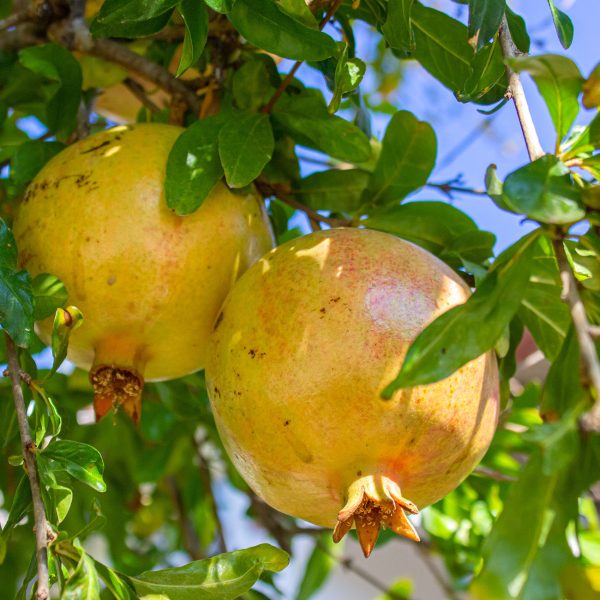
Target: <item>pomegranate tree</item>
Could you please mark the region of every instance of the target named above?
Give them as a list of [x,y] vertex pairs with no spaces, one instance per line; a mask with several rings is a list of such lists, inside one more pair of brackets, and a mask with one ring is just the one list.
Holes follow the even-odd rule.
[[412,340],[438,315],[469,298],[469,289],[451,269],[423,249],[385,233],[356,229],[336,229],[318,232],[284,244],[263,257],[233,288],[216,320],[206,372],[207,384],[218,428],[232,460],[253,490],[274,508],[321,526],[334,526],[334,540],[339,541],[354,525],[366,557],[370,554],[382,526],[414,540],[420,539],[405,513],[433,503],[453,490],[469,473],[487,450],[496,426],[498,410],[497,367],[492,352],[471,361],[442,382],[397,391],[389,401],[382,398],[381,391],[396,376]]
[[[102,417],[112,406],[122,406],[135,420],[139,419],[143,381],[173,379],[205,367],[207,356],[207,341],[220,305],[236,279],[272,245],[272,236],[259,199],[255,194],[237,194],[219,182],[197,212],[185,217],[176,215],[165,203],[163,188],[168,153],[183,129],[162,124],[141,124],[133,126],[120,126],[97,134],[70,146],[53,158],[31,182],[14,224],[21,265],[35,275],[46,271],[58,275],[68,288],[69,302],[83,311],[85,322],[71,337],[68,357],[77,365],[90,371],[97,417]],[[50,340],[52,322],[39,323],[39,334],[46,343]]]

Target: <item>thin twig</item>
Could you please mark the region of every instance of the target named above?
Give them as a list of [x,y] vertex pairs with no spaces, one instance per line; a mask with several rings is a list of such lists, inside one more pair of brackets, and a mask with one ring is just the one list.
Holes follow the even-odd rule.
[[454,192],[475,195],[488,195],[484,190],[464,187],[454,185],[450,183],[438,183],[428,182],[425,186],[436,188],[440,190],[444,193],[449,196]]
[[208,496],[211,509],[215,523],[215,526],[219,548],[219,552],[227,552],[227,546],[225,538],[223,526],[219,515],[217,503],[214,495],[210,467],[202,453],[199,443],[195,439],[196,451],[199,462],[199,472],[202,483]]
[[[262,109],[262,112],[267,114],[271,112],[274,106],[292,81],[295,74],[304,61],[297,61],[292,67],[290,71],[281,83],[268,102]],[[322,30],[342,4],[343,0],[332,0],[328,11],[319,24],[319,29]]]
[[16,26],[33,18],[31,11],[27,10],[28,11],[18,12],[10,15],[4,19],[0,21],[0,31],[4,31],[11,28]]
[[595,402],[591,409],[581,418],[581,424],[584,430],[600,433],[600,364],[587,315],[577,287],[577,282],[570,267],[562,239],[554,239],[553,244],[563,288],[562,297],[569,306],[578,341],[582,361],[590,381],[596,392]]
[[182,495],[176,480],[173,476],[168,476],[166,480],[176,511],[182,537],[184,548],[193,560],[199,560],[204,558],[201,548],[201,544],[194,527],[187,514]]
[[129,90],[142,104],[146,108],[152,113],[156,113],[160,112],[160,108],[148,97],[145,90],[142,85],[133,79],[128,77],[121,82],[126,86]]
[[511,482],[518,481],[516,477],[502,473],[499,471],[480,465],[474,469],[473,473],[477,475],[498,481],[504,481]]
[[451,584],[436,564],[428,548],[420,544],[417,544],[417,549],[423,561],[439,585],[446,593],[446,598],[449,600],[458,600],[459,596],[453,588]]
[[[509,84],[507,92],[512,99],[515,106],[529,155],[531,162],[544,155],[544,151],[540,143],[539,139],[531,114],[519,74],[513,71],[511,67],[507,64],[506,68]],[[508,59],[518,56],[518,51],[512,39],[509,29],[506,17],[503,17],[502,25],[499,34],[501,46],[504,57]]]
[[6,332],[5,338],[9,371],[12,385],[12,389],[26,469],[29,480],[32,496],[36,543],[37,572],[38,576],[37,587],[37,600],[48,600],[49,592],[48,558],[47,554],[48,534],[48,526],[37,473],[35,453],[36,447],[30,432],[21,382],[20,370],[16,345]]

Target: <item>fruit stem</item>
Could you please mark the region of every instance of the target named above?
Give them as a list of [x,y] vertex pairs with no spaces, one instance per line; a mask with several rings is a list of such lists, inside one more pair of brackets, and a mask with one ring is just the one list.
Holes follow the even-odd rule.
[[417,507],[410,501],[403,497],[399,486],[390,477],[369,475],[361,477],[353,482],[348,488],[347,501],[345,505],[338,514],[338,519],[333,532],[333,539],[335,543],[339,542],[354,525],[365,557],[370,555],[378,537],[381,527],[390,529],[399,535],[418,542],[420,539],[414,527],[407,518],[405,511],[414,514],[418,513]]

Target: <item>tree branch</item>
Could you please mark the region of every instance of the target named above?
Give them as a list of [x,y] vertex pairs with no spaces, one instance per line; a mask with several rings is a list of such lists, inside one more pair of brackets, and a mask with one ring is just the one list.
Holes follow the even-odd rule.
[[437,188],[449,197],[452,198],[452,193],[454,192],[475,195],[488,195],[484,190],[470,188],[454,185],[450,182],[442,183],[438,183],[428,182],[425,186],[430,187]]
[[0,31],[4,31],[11,28],[16,26],[33,18],[32,12],[28,10],[26,11],[14,13],[2,20],[0,20]]
[[[281,83],[268,102],[262,109],[262,112],[267,114],[271,112],[274,106],[292,81],[295,74],[304,61],[297,61],[292,67],[290,71]],[[319,29],[322,30],[342,4],[343,0],[332,0],[328,11],[319,24]]]
[[583,415],[581,423],[584,430],[600,433],[600,365],[593,337],[593,330],[590,326],[583,303],[577,288],[577,282],[569,264],[562,239],[554,239],[553,243],[563,287],[562,297],[569,306],[578,341],[582,361],[590,381],[596,392],[595,402],[590,411]]
[[[544,155],[544,151],[541,146],[519,75],[507,64],[506,71],[509,82],[507,97],[512,98],[519,120],[531,162]],[[517,56],[518,52],[510,33],[506,17],[504,15],[499,35],[502,51],[505,58],[509,59]]]
[[37,600],[48,600],[50,596],[49,591],[48,558],[47,553],[48,540],[47,536],[48,526],[38,478],[35,455],[36,447],[30,432],[21,382],[21,372],[18,359],[17,348],[9,335],[5,333],[5,338],[10,378],[22,446],[22,450],[32,495],[36,542],[37,572],[38,576],[37,587]]
[[151,112],[156,113],[160,112],[160,108],[148,97],[142,85],[133,79],[129,77],[122,82],[137,99],[141,102],[143,106]]

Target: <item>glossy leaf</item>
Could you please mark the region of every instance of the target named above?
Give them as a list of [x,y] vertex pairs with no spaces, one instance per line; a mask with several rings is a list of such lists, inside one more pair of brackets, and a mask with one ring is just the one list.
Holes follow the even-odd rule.
[[225,120],[220,116],[213,116],[198,121],[184,131],[176,141],[169,155],[167,165],[165,185],[166,202],[168,206],[180,215],[190,214],[199,208],[214,186],[223,177],[223,168],[219,157],[218,142],[218,135]]
[[54,314],[56,310],[64,305],[67,299],[68,294],[66,288],[60,279],[56,276],[45,273],[36,276],[32,281],[32,290],[34,305],[34,317],[35,321],[44,319]]
[[382,29],[383,34],[387,43],[393,48],[406,52],[413,51],[415,44],[412,28],[411,11],[415,0],[388,0],[387,17]]
[[330,115],[322,98],[314,96],[304,96],[297,98],[282,98],[275,107],[273,114],[276,123],[299,144],[318,150],[338,159],[355,163],[367,161],[371,155],[371,148],[368,139],[362,131],[353,124],[340,117]]
[[526,71],[531,75],[546,103],[556,130],[559,140],[565,136],[571,127],[579,112],[579,104],[578,97],[582,89],[583,79],[576,65],[569,59],[559,55],[549,54],[545,55],[520,57],[509,60],[511,67],[518,72]]
[[0,268],[0,323],[17,345],[24,348],[28,346],[32,336],[34,316],[34,309],[31,285],[31,279],[28,273],[24,271],[18,272],[5,268]]
[[575,222],[583,218],[585,214],[582,198],[581,189],[573,184],[569,170],[562,162],[552,155],[546,155],[508,175],[503,185],[503,199],[514,211],[544,223],[555,224],[566,224]]
[[105,565],[92,559],[98,576],[107,588],[117,600],[136,600],[137,596],[134,592],[133,587],[129,585],[128,578],[125,576],[121,576],[116,572]]
[[187,600],[191,598],[195,600],[232,600],[250,589],[264,571],[280,571],[287,566],[289,559],[285,552],[266,543],[251,548],[218,555],[208,559],[193,562],[182,567],[148,572],[129,578],[138,595],[165,594],[171,600]]
[[234,113],[225,125],[220,129],[218,141],[220,158],[228,185],[234,188],[245,187],[260,175],[264,167],[268,163],[272,156],[274,148],[274,139],[269,117],[269,115],[248,112],[244,113]]
[[321,61],[331,56],[336,52],[336,45],[332,38],[326,34],[305,26],[282,10],[271,0],[236,0],[228,16],[235,28],[250,42],[263,49],[283,57],[295,60]]
[[364,62],[357,58],[348,58],[348,45],[345,45],[344,49],[338,60],[335,71],[334,82],[334,94],[329,105],[329,112],[333,113],[337,112],[343,96],[355,90],[359,86],[366,71],[366,66]]
[[505,11],[506,5],[506,0],[469,0],[469,18],[468,33],[469,37],[476,42],[475,46],[478,51],[497,33]]
[[95,448],[85,443],[68,440],[58,440],[50,443],[39,455],[47,463],[49,471],[65,471],[74,478],[89,486],[96,491],[102,492],[107,489],[102,476],[104,469],[104,463],[100,454]]
[[207,6],[218,12],[223,13],[228,13],[236,0],[204,0]]
[[204,4],[195,0],[181,0],[178,6],[179,11],[186,27],[184,40],[181,56],[177,70],[176,75],[179,76],[198,61],[204,49],[208,34],[208,14]]
[[452,308],[433,321],[415,340],[409,349],[399,374],[383,391],[384,397],[389,398],[395,389],[431,383],[445,378],[465,364],[480,356],[493,347],[518,309],[528,284],[535,237],[530,236],[522,239],[511,251],[515,254],[510,258],[496,263],[496,268],[489,273],[466,303]]
[[90,28],[93,35],[99,37],[115,37],[136,38],[154,34],[162,29],[167,23],[178,0],[106,0],[102,5]]
[[367,185],[369,174],[364,171],[357,169],[342,170],[335,169],[315,173],[301,180],[294,193],[300,202],[316,210],[327,210],[337,212],[352,212],[361,207],[362,195]]
[[406,111],[397,112],[388,125],[383,141],[381,152],[374,171],[370,179],[368,189],[365,195],[365,201],[372,205],[388,205],[402,200],[405,196],[423,186],[426,182],[435,164],[437,148],[435,133],[429,124],[418,120],[413,114]]
[[66,581],[61,595],[60,600],[97,600],[100,595],[100,585],[98,576],[95,566],[95,562],[81,547],[77,541],[73,546],[78,550],[80,557],[75,569]]
[[548,0],[549,5],[555,27],[562,46],[566,49],[570,47],[573,41],[574,29],[571,19],[563,12],[556,7],[554,0]]
[[305,26],[314,29],[318,29],[318,23],[315,17],[306,3],[305,0],[275,0],[280,8],[293,18]]

